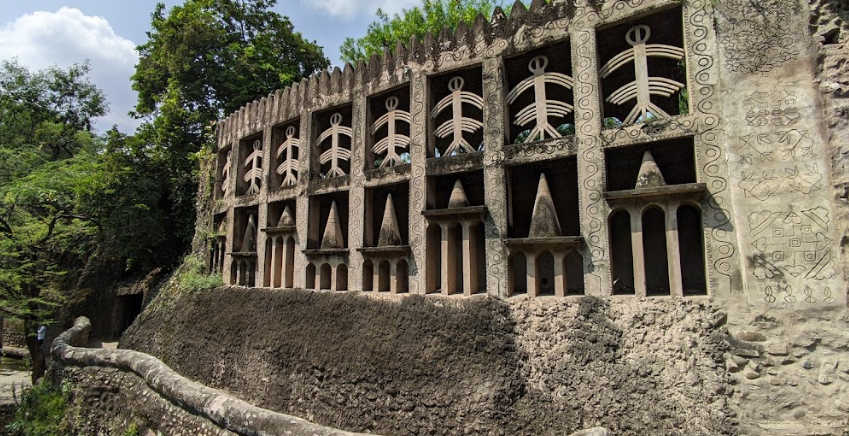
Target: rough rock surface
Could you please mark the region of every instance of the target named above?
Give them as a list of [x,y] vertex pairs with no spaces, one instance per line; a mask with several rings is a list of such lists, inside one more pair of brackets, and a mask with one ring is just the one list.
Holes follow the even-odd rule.
[[604,426],[614,435],[698,435],[737,434],[728,412],[722,328],[711,322],[717,315],[702,301],[601,300],[594,298],[517,300],[507,303],[491,298],[455,300],[410,296],[393,302],[352,293],[324,293],[221,288],[184,297],[169,309],[144,313],[125,336],[122,345],[158,356],[178,372],[194,380],[227,391],[258,406],[298,416],[314,422],[348,430],[397,435],[420,434],[565,434],[594,426]]

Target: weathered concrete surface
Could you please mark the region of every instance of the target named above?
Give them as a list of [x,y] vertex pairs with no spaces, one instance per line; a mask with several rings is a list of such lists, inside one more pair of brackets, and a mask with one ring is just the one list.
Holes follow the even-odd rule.
[[357,293],[284,292],[261,289],[223,288],[182,297],[171,309],[144,313],[124,337],[121,345],[154,354],[191,379],[228,392],[263,407],[350,430],[397,435],[429,434],[513,435],[517,434],[562,435],[595,425],[605,426],[613,435],[736,435],[736,430],[726,405],[729,393],[723,363],[723,320],[704,300],[684,301],[624,299],[511,299],[509,303],[485,296],[464,300],[413,296],[389,301]]
[[[289,435],[296,436],[355,436],[355,434],[313,424],[302,419],[262,409],[232,397],[222,392],[185,379],[156,358],[132,350],[87,349],[71,346],[87,342],[91,326],[87,318],[79,317],[73,327],[59,335],[51,346],[51,355],[64,365],[86,367],[84,371],[95,371],[99,368],[112,368],[138,376],[163,400],[175,403],[190,414],[196,414],[212,422],[221,428],[207,434],[223,434],[219,430],[223,429],[240,435],[253,436]],[[88,379],[92,388],[106,386],[110,383],[94,380],[100,375],[91,375]],[[212,428],[207,422],[201,426]]]

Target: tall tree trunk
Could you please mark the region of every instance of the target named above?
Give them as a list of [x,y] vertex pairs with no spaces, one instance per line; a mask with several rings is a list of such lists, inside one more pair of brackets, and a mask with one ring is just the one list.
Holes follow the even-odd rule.
[[26,334],[25,339],[27,348],[30,354],[32,362],[32,372],[31,377],[34,385],[40,378],[44,376],[46,369],[46,363],[42,348],[39,344],[35,333],[36,331],[31,322],[24,320],[24,330]]

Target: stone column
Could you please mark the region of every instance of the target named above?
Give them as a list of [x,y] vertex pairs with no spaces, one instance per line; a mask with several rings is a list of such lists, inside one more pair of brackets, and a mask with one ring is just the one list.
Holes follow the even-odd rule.
[[579,22],[573,30],[570,41],[572,46],[573,74],[576,80],[576,86],[574,90],[576,137],[578,148],[577,155],[579,188],[579,205],[581,224],[581,234],[586,242],[586,248],[583,253],[585,289],[587,295],[608,295],[612,290],[610,274],[606,219],[609,211],[602,194],[605,188],[604,171],[604,154],[600,138],[602,117],[596,47],[596,33],[591,23]]
[[527,291],[529,297],[534,298],[538,296],[539,290],[538,277],[536,277],[536,261],[537,253],[525,253],[526,259],[526,269]]
[[442,232],[441,247],[442,254],[441,258],[442,262],[442,295],[449,295],[456,291],[456,250],[450,238],[450,223],[440,223],[441,231]]
[[375,261],[377,262],[373,262],[373,271],[372,292],[376,293],[380,291],[380,261]]
[[507,115],[504,110],[505,106],[505,82],[500,53],[487,53],[483,63],[483,96],[484,101],[483,114],[483,140],[485,145],[484,156],[484,179],[485,199],[489,217],[485,219],[486,287],[488,293],[502,297],[507,297],[509,285],[507,276],[508,262],[507,252],[503,242],[507,234],[507,195],[502,151],[505,139],[504,120]]
[[428,222],[420,212],[427,208],[426,183],[427,135],[427,129],[429,113],[427,107],[427,76],[423,73],[419,73],[411,79],[411,102],[410,107],[411,121],[410,144],[411,161],[409,195],[409,240],[412,250],[408,272],[408,285],[410,294],[427,294],[427,275],[432,274],[439,265],[430,265],[427,260],[427,232]]
[[398,294],[397,284],[397,280],[398,274],[397,268],[398,260],[393,258],[390,262],[390,277],[389,275],[390,284],[389,288],[391,294]]
[[286,235],[282,250],[282,267],[281,269],[282,273],[280,277],[280,288],[290,288],[288,278],[293,276],[294,272],[292,269],[292,256],[297,254],[289,248],[295,245],[294,240],[290,237]]
[[555,292],[555,297],[564,297],[566,294],[566,286],[567,288],[565,269],[564,270],[565,253],[561,251],[552,252],[554,260],[554,270]]
[[[362,290],[363,276],[362,264],[364,260],[361,252],[357,251],[363,244],[363,230],[367,225],[368,221],[364,221],[365,213],[365,198],[364,177],[365,157],[368,151],[366,146],[369,133],[367,122],[367,92],[355,93],[352,109],[352,128],[354,133],[351,143],[351,150],[349,196],[349,214],[347,234],[348,240],[347,248],[349,251],[347,264],[348,268],[348,290]],[[332,286],[335,290],[336,283],[334,279]],[[334,278],[336,273],[334,269]]]
[[[314,142],[313,138],[312,113],[302,109],[299,130],[299,168],[297,193],[307,193],[311,170],[310,164],[312,159]],[[307,242],[309,238],[309,195],[298,195],[296,199],[295,214],[297,239],[300,244],[300,248],[307,248]],[[295,273],[293,283],[295,288],[301,287],[306,288],[308,280],[306,274],[310,260],[300,249],[294,253],[295,259]],[[291,98],[298,98],[301,102],[305,101],[294,94]],[[316,275],[319,269],[316,265]],[[299,93],[304,91],[299,88]],[[318,285],[318,279],[314,282]]]
[[676,201],[669,204],[666,213],[666,229],[667,251],[668,271],[670,283],[670,294],[673,296],[683,297],[683,290],[682,275],[680,257],[677,212],[679,205]]
[[270,279],[269,283],[271,288],[275,288],[280,287],[278,279],[280,274],[280,259],[278,255],[278,249],[279,241],[280,237],[276,236],[271,236],[271,252]]
[[471,231],[471,223],[467,221],[461,224],[462,232],[463,273],[463,287],[464,295],[469,296],[477,290],[477,274],[476,249]]
[[631,230],[632,252],[634,280],[635,295],[643,297],[647,295],[644,257],[642,223],[642,216],[639,209],[630,209],[629,213],[631,220]]

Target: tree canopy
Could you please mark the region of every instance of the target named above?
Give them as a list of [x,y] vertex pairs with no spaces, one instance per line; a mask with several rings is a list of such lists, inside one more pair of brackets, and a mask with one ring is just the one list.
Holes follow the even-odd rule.
[[393,49],[399,40],[406,44],[413,35],[421,39],[429,32],[436,35],[446,26],[453,32],[461,21],[471,26],[479,12],[489,19],[495,7],[504,4],[499,0],[421,0],[421,5],[406,9],[391,17],[379,8],[376,12],[377,20],[369,25],[365,36],[356,39],[348,37],[340,48],[342,61],[354,64],[361,59],[366,60],[373,54],[380,54],[386,49]]

